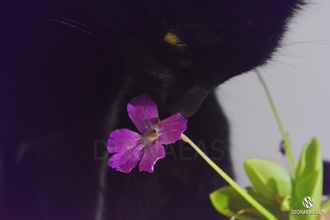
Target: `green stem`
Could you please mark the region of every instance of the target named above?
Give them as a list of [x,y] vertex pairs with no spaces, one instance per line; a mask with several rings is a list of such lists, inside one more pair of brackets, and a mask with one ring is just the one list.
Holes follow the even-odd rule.
[[295,175],[297,166],[290,147],[289,141],[286,134],[285,133],[283,128],[279,117],[277,112],[273,101],[267,86],[265,82],[261,76],[260,72],[256,69],[255,72],[256,70],[257,75],[262,83],[267,95],[268,99],[270,103],[280,129],[284,142],[285,146],[285,150],[287,161],[292,179],[293,180],[295,179]]
[[253,198],[234,181],[220,168],[197,146],[189,139],[186,135],[182,134],[181,139],[191,145],[202,158],[219,174],[245,199],[263,215],[268,219],[272,220],[276,220],[276,218]]

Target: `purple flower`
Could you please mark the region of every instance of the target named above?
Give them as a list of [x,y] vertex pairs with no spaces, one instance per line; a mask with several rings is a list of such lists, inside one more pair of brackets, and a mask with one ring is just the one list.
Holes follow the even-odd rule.
[[179,113],[171,116],[163,121],[160,121],[156,104],[146,95],[143,95],[134,99],[128,104],[127,109],[129,116],[137,128],[142,134],[137,133],[127,129],[118,129],[111,133],[108,142],[108,149],[109,153],[116,153],[108,161],[108,165],[117,170],[122,172],[129,173],[137,164],[139,160],[139,171],[147,171],[151,173],[154,171],[154,165],[158,159],[165,157],[165,154],[163,144],[171,144],[181,139],[181,135],[187,128],[186,124],[187,120],[180,115]]

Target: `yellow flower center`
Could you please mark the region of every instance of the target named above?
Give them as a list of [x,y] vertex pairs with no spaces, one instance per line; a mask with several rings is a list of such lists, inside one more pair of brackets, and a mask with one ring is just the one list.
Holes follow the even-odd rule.
[[153,134],[152,132],[149,136],[148,134],[148,138],[151,142],[152,141],[158,138],[158,135],[155,131]]

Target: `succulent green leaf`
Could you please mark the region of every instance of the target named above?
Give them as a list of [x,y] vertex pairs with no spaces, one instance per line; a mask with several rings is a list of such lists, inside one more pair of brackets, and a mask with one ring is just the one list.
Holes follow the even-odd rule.
[[281,197],[285,197],[291,194],[292,190],[292,186],[291,179],[287,172],[278,164],[276,162],[262,159],[251,159],[244,162],[244,166],[248,176],[252,183],[257,194],[259,194],[269,201],[273,201],[274,195]]
[[284,198],[280,208],[282,212],[286,211],[289,212],[291,207],[290,204],[291,199],[291,195],[290,195],[288,196],[287,196]]
[[[241,210],[254,210],[254,209],[251,204],[246,201],[236,190],[231,187],[224,187],[217,190],[210,194],[210,198],[213,205],[216,210],[223,215],[230,217],[234,216],[235,214]],[[236,219],[241,220],[248,220],[257,219],[254,217],[249,217],[245,215],[241,215],[236,218]]]
[[313,138],[305,147],[302,153],[297,170],[297,178],[302,178],[303,176],[307,176],[313,172],[319,170],[323,170],[323,166],[322,162],[321,153],[320,149],[319,144],[316,138]]
[[252,188],[248,188],[247,190],[250,195],[255,199],[264,207],[274,215],[277,219],[281,220],[285,220],[289,219],[288,211],[290,210],[289,199],[290,197],[291,199],[291,195],[284,197],[280,198],[279,196],[275,195],[277,198],[283,200],[281,201],[283,202],[279,203],[274,202],[274,197],[272,200],[268,200],[258,193]]
[[[297,170],[296,178],[293,183],[292,204],[292,210],[318,210],[321,208],[321,204],[323,185],[323,167],[320,149],[319,145],[316,139],[313,137],[312,141],[307,144],[304,149],[301,156]],[[302,206],[302,200],[307,196],[313,198],[314,202],[314,206],[308,209]],[[315,219],[315,216],[311,215],[291,215],[289,219],[300,219],[304,220]]]

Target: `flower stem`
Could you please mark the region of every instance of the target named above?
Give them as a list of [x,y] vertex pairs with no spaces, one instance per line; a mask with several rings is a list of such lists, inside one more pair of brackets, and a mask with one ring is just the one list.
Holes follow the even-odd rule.
[[245,199],[263,215],[268,219],[272,220],[276,220],[276,218],[267,210],[261,205],[244,190],[232,179],[219,167],[197,146],[189,139],[186,135],[182,134],[181,139],[191,145],[204,160],[219,174]]
[[293,180],[295,179],[295,175],[297,166],[290,147],[289,141],[286,134],[285,133],[280,120],[273,101],[267,86],[265,82],[261,76],[260,72],[257,69],[255,70],[259,78],[259,79],[262,83],[267,95],[269,101],[271,105],[273,111],[276,118],[277,123],[280,129],[284,142],[285,146],[285,150],[287,161],[292,179]]

